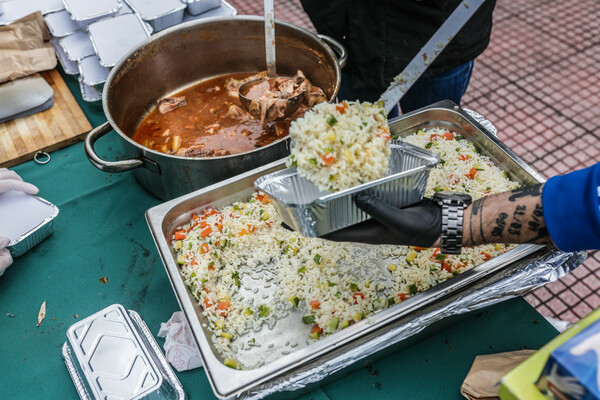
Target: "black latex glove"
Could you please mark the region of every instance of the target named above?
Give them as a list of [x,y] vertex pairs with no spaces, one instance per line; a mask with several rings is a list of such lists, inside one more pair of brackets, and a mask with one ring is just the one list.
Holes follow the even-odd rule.
[[442,220],[441,215],[441,207],[435,202],[427,198],[413,205],[400,209],[392,206],[377,197],[367,194],[361,193],[354,196],[354,200],[357,206],[374,218],[370,220],[323,236],[322,239],[344,242],[357,242],[373,244],[387,244],[410,245],[424,247],[430,247],[440,237]]

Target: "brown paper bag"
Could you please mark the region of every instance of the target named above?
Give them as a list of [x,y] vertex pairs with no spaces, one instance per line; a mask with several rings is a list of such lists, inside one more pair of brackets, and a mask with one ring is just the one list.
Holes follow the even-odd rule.
[[499,399],[497,394],[498,388],[497,384],[503,376],[523,361],[536,352],[535,350],[522,350],[518,351],[477,356],[461,387],[461,394],[469,400],[482,399],[488,400]]
[[50,41],[51,36],[45,24],[41,12],[36,12],[22,18],[8,25],[0,27],[0,83],[30,75],[37,72],[55,68],[57,62],[54,49]]

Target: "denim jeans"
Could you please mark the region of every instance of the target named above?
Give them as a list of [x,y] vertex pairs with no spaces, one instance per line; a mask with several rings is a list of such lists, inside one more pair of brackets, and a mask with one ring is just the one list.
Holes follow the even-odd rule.
[[[474,62],[470,61],[444,73],[434,76],[419,79],[403,97],[400,102],[403,114],[442,100],[448,99],[460,105],[461,99],[467,89],[471,76]],[[349,73],[342,71],[342,77],[341,86],[338,95],[338,100],[357,100],[373,102],[377,101],[382,93],[382,89],[378,88],[354,88],[352,85],[352,77]],[[389,118],[397,116],[399,111],[397,106],[389,113]]]

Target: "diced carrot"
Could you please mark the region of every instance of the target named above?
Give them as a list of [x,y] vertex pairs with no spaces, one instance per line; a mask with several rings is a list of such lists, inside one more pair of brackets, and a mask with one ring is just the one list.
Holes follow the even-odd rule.
[[205,237],[209,236],[212,232],[212,228],[209,226],[200,232],[201,237],[205,238]]
[[174,235],[176,241],[177,240],[184,240],[186,237],[186,231],[184,230],[179,230],[181,231],[176,231]]
[[335,157],[331,152],[327,152],[322,155],[322,159],[325,165],[328,166],[332,165],[335,161]]
[[436,248],[433,253],[432,256],[433,257],[435,258],[437,255],[438,254],[440,253],[440,248]]
[[219,316],[226,317],[228,313],[228,311],[230,307],[230,301],[220,301],[216,308],[218,317]]
[[484,251],[481,252],[481,254],[485,257],[483,257],[485,262],[486,261],[487,261],[491,259],[492,258],[490,254]]
[[208,268],[211,272],[212,271],[216,270],[216,267],[213,265],[209,265]]
[[449,183],[452,184],[457,184],[459,182],[459,178],[457,177],[453,174],[452,173],[449,177]]
[[204,243],[202,244],[200,249],[202,254],[204,254],[209,252],[209,245],[208,243]]
[[217,214],[219,213],[215,210],[211,208],[210,209],[204,210],[204,217],[206,217]]
[[477,169],[473,168],[472,167],[469,171],[469,173],[465,174],[465,176],[471,179],[474,179],[476,174],[478,173]]
[[248,231],[249,233],[253,233],[256,229],[256,227],[252,225],[248,224],[247,227],[248,227]]
[[386,141],[391,139],[391,137],[390,132],[383,128],[380,128],[378,134],[378,136],[384,138]]
[[430,138],[429,141],[433,141],[443,137],[438,134],[433,134],[431,136],[430,134]]
[[466,161],[470,159],[472,157],[469,155],[461,155],[457,158],[462,161]]
[[269,194],[258,194],[256,198],[263,203],[268,204],[270,203],[270,199],[268,195]]
[[312,309],[319,309],[320,307],[320,301],[318,300],[311,300],[310,303]]
[[442,135],[444,135],[445,140],[453,140],[454,138],[454,134],[451,132],[446,132]]
[[403,301],[409,298],[410,296],[408,294],[404,293],[399,293],[397,296],[397,298],[401,301]]
[[199,224],[201,228],[205,228],[208,224],[205,220],[201,220],[199,223]]
[[192,215],[192,220],[195,222],[199,221],[200,219],[201,221],[201,217],[195,214]]
[[345,102],[343,102],[336,105],[336,109],[340,114],[344,114],[347,108],[348,108],[348,104]]
[[221,231],[222,233],[223,225],[223,224],[219,222],[218,224],[217,222],[217,227],[220,233]]
[[418,252],[419,252],[425,249],[422,247],[414,246],[413,249]]
[[363,294],[360,292],[355,292],[353,295],[353,296],[355,303],[358,303],[358,298],[362,299],[361,300],[365,298],[364,294]]
[[206,291],[207,293],[207,297],[206,295],[203,301],[204,307],[206,309],[212,307],[215,303],[210,299],[208,295],[208,291]]
[[314,325],[311,330],[311,333],[318,333],[320,336],[323,332],[323,329],[318,325]]
[[197,261],[196,260],[192,260],[191,263],[192,266],[198,265]]
[[452,271],[451,267],[449,263],[444,262],[443,264],[442,262],[442,269],[448,272],[452,272]]
[[248,232],[247,233],[246,229],[242,228],[239,233],[239,236],[243,236],[247,234]]

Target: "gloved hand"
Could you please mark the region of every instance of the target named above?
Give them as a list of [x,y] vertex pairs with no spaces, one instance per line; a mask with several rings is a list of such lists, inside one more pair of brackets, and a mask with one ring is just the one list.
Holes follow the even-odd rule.
[[[5,168],[0,168],[0,194],[10,191],[20,191],[29,194],[36,194],[40,191],[37,187],[29,183],[24,182],[18,174]],[[11,255],[7,247],[11,240],[5,237],[0,237],[0,277],[6,269],[12,264],[13,260]]]
[[441,235],[442,218],[440,206],[435,202],[427,198],[413,205],[400,209],[392,206],[377,197],[368,194],[360,193],[354,196],[354,201],[358,207],[373,217],[371,220],[322,236],[323,239],[346,242],[356,242],[374,244],[386,244],[409,245],[424,247],[431,247]]
[[9,238],[3,237],[0,240],[0,277],[8,267],[12,264],[13,260],[11,255],[8,249],[6,248],[10,242]]
[[21,177],[15,172],[9,170],[5,168],[0,168],[0,193],[11,191],[20,191],[29,194],[36,194],[40,191],[37,187],[29,183],[23,181]]

